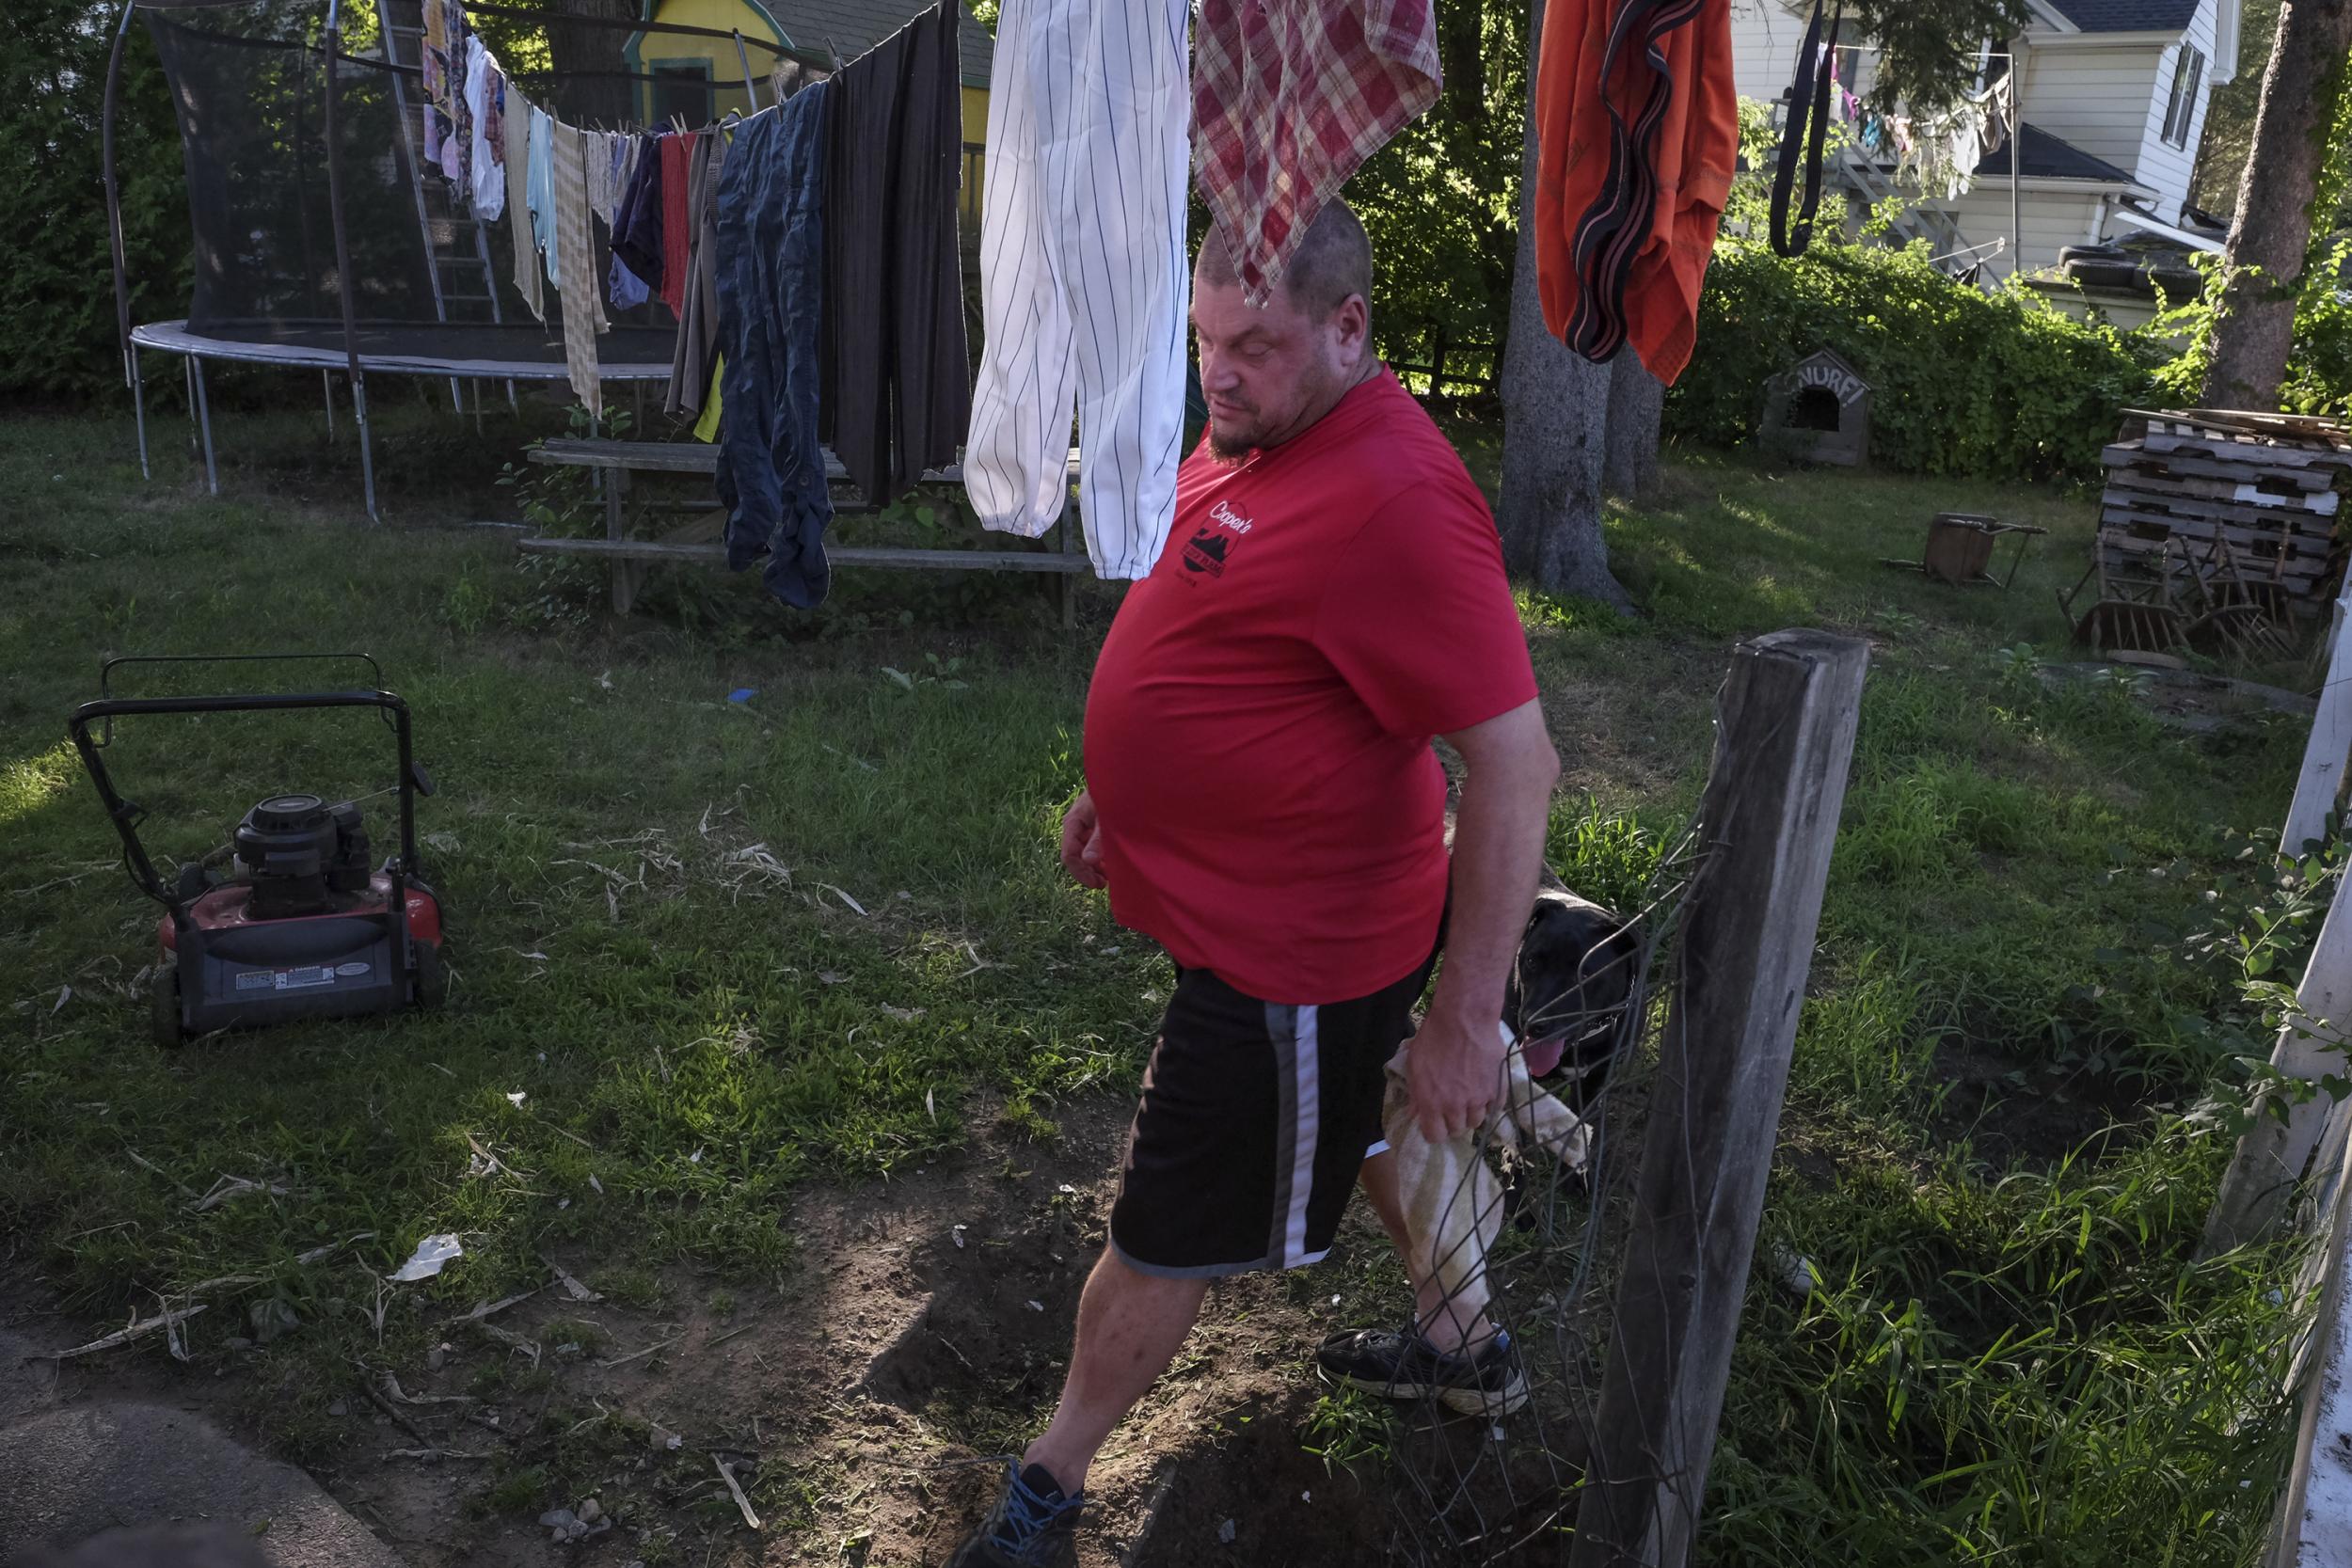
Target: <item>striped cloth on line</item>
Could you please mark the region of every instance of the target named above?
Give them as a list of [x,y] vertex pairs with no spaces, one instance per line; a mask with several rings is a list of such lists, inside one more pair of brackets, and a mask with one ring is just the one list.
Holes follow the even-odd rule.
[[985,324],[963,469],[967,493],[986,528],[1037,538],[1057,521],[1066,503],[1073,402],[1084,457],[1079,485],[1081,518],[1095,573],[1109,580],[1137,579],[1151,573],[1173,525],[1186,372],[1190,271],[1184,236],[1188,85],[1184,0],[1008,0],[999,19],[989,111],[980,266]]
[[1248,301],[1263,306],[1322,207],[1364,162],[1438,99],[1441,79],[1433,0],[1296,0],[1278,6],[1256,0],[1202,0],[1193,58],[1193,160],[1196,183],[1227,245]]
[[560,256],[563,269],[555,279],[561,297],[567,377],[574,391],[594,417],[601,417],[601,390],[596,335],[610,328],[603,310],[588,203],[589,135],[558,121],[550,126],[554,218],[559,239],[549,257],[551,268]]

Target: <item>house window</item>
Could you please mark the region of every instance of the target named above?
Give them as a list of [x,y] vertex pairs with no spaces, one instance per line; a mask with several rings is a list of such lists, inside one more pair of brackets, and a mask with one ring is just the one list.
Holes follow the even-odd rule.
[[657,125],[667,124],[675,117],[691,130],[709,124],[715,118],[710,82],[711,67],[707,60],[655,63],[650,67],[652,109],[651,121]]
[[2175,148],[2185,148],[2196,115],[2198,96],[2206,58],[2195,46],[2184,43],[2179,51],[2163,132],[2163,140]]

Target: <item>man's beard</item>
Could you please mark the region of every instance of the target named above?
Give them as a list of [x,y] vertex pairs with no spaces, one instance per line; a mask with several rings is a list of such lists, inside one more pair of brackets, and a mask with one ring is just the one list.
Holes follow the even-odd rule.
[[1209,417],[1209,455],[1228,467],[1238,467],[1248,461],[1250,453],[1265,444],[1265,420],[1255,405],[1242,411],[1250,423],[1224,429],[1216,421],[1216,413]]
[[1255,441],[1237,437],[1228,439],[1212,420],[1208,433],[1208,446],[1210,454],[1215,461],[1228,467],[1241,466],[1256,449]]

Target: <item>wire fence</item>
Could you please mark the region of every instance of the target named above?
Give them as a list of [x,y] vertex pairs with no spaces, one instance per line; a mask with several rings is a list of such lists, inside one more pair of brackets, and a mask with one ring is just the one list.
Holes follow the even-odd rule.
[[[1659,980],[1698,861],[1699,832],[1691,827],[1662,855],[1621,936],[1585,952],[1574,985],[1555,988],[1558,999],[1521,1016],[1522,1040],[1565,1040],[1560,1069],[1536,1081],[1527,1077],[1518,1045],[1503,1108],[1472,1141],[1477,1158],[1461,1165],[1425,1243],[1443,1293],[1438,1309],[1473,1344],[1491,1326],[1509,1335],[1527,1383],[1526,1403],[1508,1414],[1463,1415],[1435,1401],[1401,1409],[1391,1429],[1394,1561],[1450,1565],[1557,1559],[1572,1523],[1589,1457],[1611,1324],[1612,1259],[1619,1255],[1668,997]],[[1537,975],[1520,974],[1519,995],[1541,990]]]

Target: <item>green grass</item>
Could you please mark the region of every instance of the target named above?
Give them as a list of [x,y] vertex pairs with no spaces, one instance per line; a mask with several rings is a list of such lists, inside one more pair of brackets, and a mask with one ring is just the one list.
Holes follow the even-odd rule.
[[[429,1315],[532,1281],[550,1244],[615,1301],[675,1309],[668,1266],[688,1259],[740,1290],[789,1266],[785,1199],[801,1181],[882,1176],[962,1143],[977,1117],[1043,1138],[1073,1096],[1134,1087],[1165,965],[1057,872],[1053,824],[1079,780],[1082,693],[1112,594],[1090,591],[1078,635],[1059,633],[1031,585],[845,576],[824,612],[796,617],[721,577],[657,578],[641,616],[614,623],[591,573],[516,562],[507,536],[485,530],[349,527],[349,449],[321,450],[316,420],[242,417],[227,498],[203,499],[176,445],[143,485],[119,424],[30,419],[0,433],[0,857],[11,914],[0,930],[0,1223],[75,1313],[103,1321],[199,1278],[262,1273],[307,1326],[260,1352],[254,1414],[294,1453],[326,1439],[302,1399],[345,1354],[421,1354]],[[1709,703],[1732,639],[1791,624],[1867,635],[1874,656],[1765,1229],[1812,1259],[1824,1288],[1803,1300],[1752,1289],[1710,1494],[1713,1561],[2246,1562],[2276,1493],[2287,1255],[2191,1258],[2224,1143],[2194,1107],[2260,1039],[2232,961],[2185,959],[2186,938],[2286,906],[2239,849],[2283,816],[2302,732],[2281,720],[2191,737],[2158,724],[2128,686],[2044,687],[2021,644],[2063,657],[2053,590],[2079,574],[2090,507],[2050,491],[1859,473],[1773,473],[1699,452],[1671,462],[1659,498],[1608,520],[1612,555],[1645,617],[1532,596],[1524,612],[1566,775],[1549,846],[1572,886],[1626,901],[1690,817],[1707,776]],[[440,786],[421,814],[432,875],[450,910],[456,989],[441,1013],[226,1037],[158,1054],[132,979],[152,957],[153,911],[130,895],[62,724],[109,652],[369,649],[417,710],[420,752]],[[109,755],[163,856],[201,854],[263,792],[378,788],[390,752],[380,726],[350,720],[125,722]],[[395,516],[496,515],[496,442],[405,410],[386,429]],[[1934,510],[1976,510],[2049,527],[2010,590],[1947,590],[1878,562],[1914,555]],[[460,1231],[468,1256],[437,1283],[399,1294],[375,1352],[372,1288],[352,1263],[295,1269],[294,1253],[369,1230],[355,1259],[381,1271],[434,1230]],[[1384,1442],[1367,1412],[1327,1402],[1300,1440],[1362,1470]],[[189,1214],[184,1198],[224,1173],[282,1181],[289,1194]],[[563,1478],[532,1466],[500,1476],[483,1507],[524,1513]],[[1491,431],[1464,429],[1472,466],[1492,472]],[[593,1468],[597,1429],[558,1468]],[[469,1176],[477,1143],[507,1169]]]

